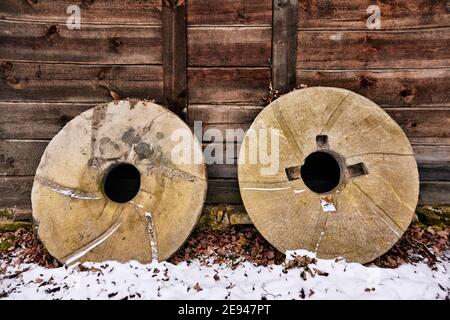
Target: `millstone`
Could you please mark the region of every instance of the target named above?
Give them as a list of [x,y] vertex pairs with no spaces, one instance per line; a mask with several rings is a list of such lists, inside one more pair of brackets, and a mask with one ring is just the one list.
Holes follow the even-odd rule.
[[[121,101],[102,105],[81,114],[68,123],[52,140],[46,149],[36,173],[32,191],[33,216],[38,226],[38,235],[51,254],[62,262],[115,260],[126,261],[133,259],[143,262],[166,259],[179,248],[189,235],[197,221],[206,195],[206,173],[201,154],[201,147],[186,124],[171,112],[153,103]],[[190,151],[200,154],[200,162],[181,163],[171,152],[180,141],[172,141],[171,136],[176,129],[183,129],[191,146]]]
[[[397,242],[411,222],[418,199],[419,183],[417,166],[410,143],[401,128],[379,107],[368,99],[349,91],[335,88],[316,87],[294,91],[281,97],[266,107],[257,117],[244,138],[240,152],[238,171],[240,190],[245,207],[256,227],[267,240],[279,250],[304,249],[317,253],[317,257],[326,258],[343,257],[350,261],[365,263],[373,260],[387,251]],[[267,174],[269,164],[251,161],[251,154],[270,154],[276,135],[279,139],[279,167]],[[264,134],[270,144],[261,143]],[[267,129],[274,129],[272,139]]]

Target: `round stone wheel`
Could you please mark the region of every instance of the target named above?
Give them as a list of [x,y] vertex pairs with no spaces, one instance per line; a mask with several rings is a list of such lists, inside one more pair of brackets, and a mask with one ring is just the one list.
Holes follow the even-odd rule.
[[[243,140],[239,157],[238,174],[240,190],[245,207],[256,228],[272,245],[282,252],[295,249],[306,249],[316,253],[319,258],[343,257],[350,261],[364,263],[374,260],[392,247],[407,229],[412,219],[418,199],[419,183],[417,166],[410,143],[401,128],[379,106],[362,96],[339,88],[315,87],[293,91],[279,98],[266,107],[256,118]],[[275,161],[269,162],[272,149]],[[270,156],[262,159],[261,154]]]
[[[144,263],[156,260],[165,260],[179,248],[191,233],[200,215],[207,189],[206,174],[200,145],[187,125],[173,113],[154,103],[138,101],[120,101],[98,106],[83,113],[72,120],[54,137],[45,150],[35,176],[32,192],[33,217],[38,228],[38,235],[49,252],[61,262],[68,264],[78,261],[96,261],[111,260],[126,261],[134,259]],[[183,142],[173,140],[173,132],[178,132]],[[195,157],[195,161],[186,161],[186,153]]]

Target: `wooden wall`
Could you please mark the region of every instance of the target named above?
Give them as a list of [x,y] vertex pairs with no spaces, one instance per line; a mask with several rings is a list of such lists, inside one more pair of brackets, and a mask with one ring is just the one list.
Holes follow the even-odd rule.
[[[30,193],[34,171],[49,140],[73,117],[85,110],[118,95],[122,98],[148,98],[164,104],[162,0],[134,1],[129,0],[95,1],[41,0],[37,1],[1,0],[0,8],[0,207],[30,208]],[[374,1],[364,0],[299,0],[296,67],[297,85],[343,87],[364,95],[384,108],[403,128],[412,142],[420,168],[422,203],[450,203],[450,10],[445,0]],[[271,77],[272,45],[272,0],[187,0],[186,12],[187,26],[187,121],[202,120],[206,128],[248,128],[254,118],[266,103]],[[213,203],[221,202],[240,203],[236,174],[236,165],[212,165],[208,167],[209,181],[208,202]],[[65,26],[67,6],[74,3],[82,6],[82,30],[69,30]],[[377,4],[381,7],[382,30],[366,30],[367,6]],[[228,145],[238,148],[240,142],[228,141]]]
[[[55,0],[25,1],[19,0],[1,0],[0,5],[0,135],[0,207],[30,208],[30,192],[34,173],[47,143],[64,125],[75,116],[101,102],[110,101],[116,93],[121,97],[150,98],[162,103],[163,88],[161,0],[141,1],[77,1]],[[68,30],[65,24],[67,18],[66,9],[70,4],[81,4],[82,30]]]

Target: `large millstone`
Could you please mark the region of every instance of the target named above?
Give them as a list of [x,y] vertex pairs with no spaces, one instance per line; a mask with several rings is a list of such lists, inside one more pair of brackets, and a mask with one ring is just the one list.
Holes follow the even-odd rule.
[[[205,198],[207,185],[205,168],[201,152],[201,147],[186,124],[175,115],[162,107],[149,102],[120,101],[102,105],[81,114],[66,125],[52,140],[46,149],[36,173],[32,193],[33,216],[38,226],[38,235],[50,253],[62,262],[115,260],[124,261],[135,259],[142,262],[166,259],[179,248],[189,235],[197,221]],[[183,148],[196,157],[196,162],[182,161],[183,152],[171,152],[180,149],[180,139],[171,140],[174,131],[179,133],[178,138],[184,134]]]
[[[281,251],[292,249],[306,249],[317,253],[318,257],[327,258],[342,256],[350,261],[365,262],[371,261],[384,253],[394,245],[410,224],[418,199],[419,183],[417,166],[409,141],[399,126],[379,107],[368,99],[347,90],[332,88],[318,87],[294,91],[274,101],[259,114],[244,138],[240,153],[238,171],[240,190],[245,207],[256,227],[269,242]],[[268,164],[252,161],[252,155],[269,153],[277,136],[279,140],[279,167],[271,171]],[[273,129],[272,139],[267,129]],[[263,143],[265,134],[269,143]]]

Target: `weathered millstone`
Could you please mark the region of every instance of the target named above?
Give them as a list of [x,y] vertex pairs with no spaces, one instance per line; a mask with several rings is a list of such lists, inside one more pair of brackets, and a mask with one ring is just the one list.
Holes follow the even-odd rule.
[[[318,87],[294,91],[281,97],[266,107],[256,118],[243,141],[240,153],[238,173],[241,194],[246,209],[256,227],[271,244],[281,251],[301,248],[316,252],[320,258],[331,258],[342,256],[351,261],[366,262],[371,261],[384,253],[394,245],[410,224],[418,200],[419,182],[417,166],[410,143],[401,128],[377,105],[364,97],[343,89]],[[279,138],[279,166],[272,174],[267,174],[270,165],[263,162],[251,163],[252,155],[270,154],[275,141],[268,130],[275,129],[275,136]],[[260,142],[265,134],[268,144],[254,143],[255,137]]]
[[[50,253],[62,262],[115,260],[124,261],[133,259],[143,262],[166,259],[182,245],[196,224],[204,202],[207,187],[205,167],[201,155],[201,147],[186,124],[175,115],[161,106],[148,102],[137,102],[121,101],[102,105],[81,114],[66,125],[52,140],[45,151],[37,170],[32,191],[33,217],[38,227],[38,235]],[[200,161],[184,163],[173,157],[172,151],[181,141],[172,141],[172,133],[179,129],[183,131],[192,153],[200,154]],[[132,198],[127,198],[128,192]]]

